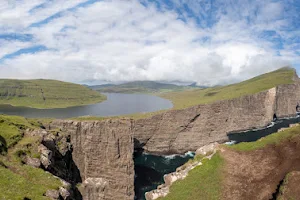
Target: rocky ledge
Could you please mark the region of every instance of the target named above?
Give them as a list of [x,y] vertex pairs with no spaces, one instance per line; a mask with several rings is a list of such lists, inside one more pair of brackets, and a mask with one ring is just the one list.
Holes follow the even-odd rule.
[[176,172],[164,175],[164,180],[165,184],[159,185],[157,189],[149,192],[146,192],[145,196],[146,200],[154,200],[168,195],[170,187],[173,183],[179,180],[182,180],[187,177],[188,173],[193,169],[198,166],[202,166],[202,159],[211,159],[218,149],[219,144],[215,142],[197,149],[195,159],[192,160],[188,162],[184,165],[176,169]]

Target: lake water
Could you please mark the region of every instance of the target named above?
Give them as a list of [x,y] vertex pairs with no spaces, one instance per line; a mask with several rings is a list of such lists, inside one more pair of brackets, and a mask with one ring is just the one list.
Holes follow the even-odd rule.
[[79,106],[66,108],[50,109],[38,109],[23,107],[15,107],[8,105],[0,105],[0,114],[17,115],[26,117],[31,118],[57,118],[61,119],[82,116],[113,116],[130,114],[137,113],[152,112],[165,109],[169,109],[173,107],[172,101],[155,96],[144,94],[131,94],[109,93],[105,93],[107,100],[103,102],[95,104],[83,106]]

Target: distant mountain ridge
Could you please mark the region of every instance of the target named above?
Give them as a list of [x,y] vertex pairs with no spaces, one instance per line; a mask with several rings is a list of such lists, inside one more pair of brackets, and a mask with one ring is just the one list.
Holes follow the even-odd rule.
[[132,81],[134,82],[130,82],[121,84],[107,84],[101,85],[89,86],[89,88],[101,92],[113,93],[111,92],[118,93],[148,93],[161,92],[176,91],[180,91],[188,89],[196,88],[196,86],[183,86],[167,83],[162,83],[154,81]]

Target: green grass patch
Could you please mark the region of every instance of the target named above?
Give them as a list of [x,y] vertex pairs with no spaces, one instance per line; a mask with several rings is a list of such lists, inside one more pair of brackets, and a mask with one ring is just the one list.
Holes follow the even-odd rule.
[[18,143],[23,137],[23,131],[27,129],[28,128],[33,128],[35,127],[32,123],[28,122],[25,118],[17,116],[12,116],[0,115],[0,142],[2,145],[0,146],[5,146],[8,148],[9,148]]
[[293,78],[295,74],[295,70],[291,68],[283,68],[266,74],[264,74],[256,77],[246,81],[239,83],[226,86],[209,88],[205,89],[198,89],[176,92],[172,92],[160,94],[158,95],[164,98],[168,99],[172,101],[174,105],[174,109],[180,109],[190,107],[195,105],[212,103],[216,101],[236,98],[241,96],[254,94],[259,92],[264,91],[282,84],[289,84],[293,83]]
[[221,198],[222,180],[222,169],[224,162],[218,152],[210,160],[206,159],[202,159],[203,165],[197,167],[190,171],[188,175],[185,179],[177,181],[170,187],[170,192],[167,196],[163,198],[159,198],[159,200],[216,200]]
[[[261,75],[246,81],[239,83],[226,86],[209,88],[205,89],[196,89],[192,87],[185,87],[184,89],[178,90],[174,92],[175,89],[160,89],[160,92],[151,92],[151,94],[155,95],[171,100],[174,106],[173,109],[182,109],[197,105],[203,104],[207,104],[222,100],[237,98],[242,96],[254,94],[263,91],[270,89],[279,85],[286,84],[290,84],[294,82],[293,78],[295,74],[295,69],[286,67],[275,71]],[[71,119],[78,120],[102,120],[110,118],[124,118],[124,117],[136,119],[149,118],[153,116],[168,111],[166,110],[160,110],[160,111],[145,113],[137,113],[126,115],[111,117],[102,117],[86,116],[74,118]]]
[[58,108],[62,108],[74,106],[86,105],[100,102],[106,100],[105,96],[84,86],[60,81],[52,80],[23,80],[1,79],[0,82],[0,104],[9,104],[15,106],[20,106],[38,108],[42,109]]
[[227,147],[230,148],[240,151],[250,151],[262,148],[270,144],[278,144],[284,140],[292,137],[297,136],[300,134],[300,126],[294,126],[296,127],[289,128],[281,132],[274,133],[265,137],[260,139],[260,140],[253,142],[243,142],[235,145],[229,146]]
[[0,115],[0,143],[6,144],[5,154],[0,155],[0,193],[1,199],[18,199],[22,200],[26,197],[30,199],[44,200],[49,198],[44,197],[43,194],[49,189],[58,189],[62,184],[59,179],[41,169],[35,168],[22,164],[23,159],[27,156],[34,158],[39,158],[38,147],[40,143],[40,137],[36,136],[28,136],[23,134],[26,129],[34,129],[39,127],[41,124],[32,119],[28,120],[26,118],[15,116]]
[[0,193],[2,199],[18,199],[22,200],[26,197],[30,199],[43,200],[50,199],[43,196],[43,194],[49,189],[58,189],[62,185],[59,179],[56,178],[52,175],[46,172],[41,169],[36,169],[25,165],[19,168],[15,168],[16,172],[14,172],[8,168],[0,166]]

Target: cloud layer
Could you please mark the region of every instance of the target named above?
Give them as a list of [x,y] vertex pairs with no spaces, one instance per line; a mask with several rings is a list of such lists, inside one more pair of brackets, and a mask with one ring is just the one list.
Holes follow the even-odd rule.
[[195,81],[199,84],[204,85],[226,84],[242,80],[288,65],[299,67],[300,44],[299,5],[291,0],[282,1],[218,0],[213,1],[199,0],[168,0],[164,1],[146,0],[105,0],[101,1],[91,0],[37,0],[12,2],[3,0],[0,4],[0,78],[47,78],[82,83],[110,81],[152,80],[183,81]]

